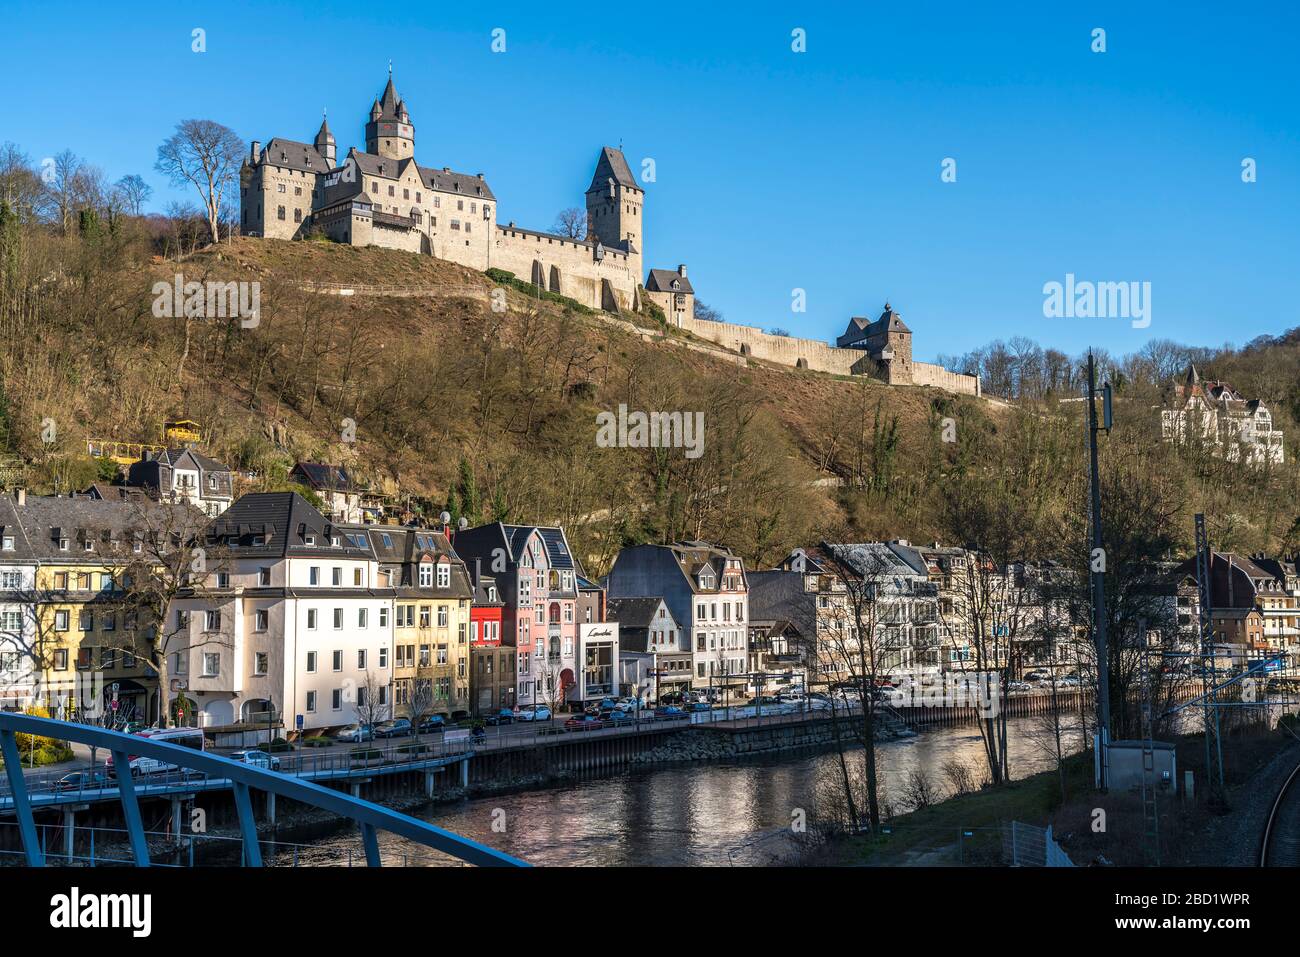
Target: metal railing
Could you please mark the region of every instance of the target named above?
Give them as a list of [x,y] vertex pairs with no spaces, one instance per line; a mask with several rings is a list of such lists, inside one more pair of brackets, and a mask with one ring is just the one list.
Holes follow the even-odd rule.
[[[496,866],[524,866],[524,862],[486,846],[378,804],[346,795],[302,778],[249,765],[205,752],[110,730],[15,713],[0,713],[0,746],[26,860],[30,866],[42,866],[45,861],[17,745],[17,734],[64,740],[105,749],[112,754],[116,768],[128,768],[131,754],[205,774],[208,780],[228,780],[233,791],[241,831],[244,860],[250,867],[263,864],[250,793],[254,788],[291,799],[352,820],[358,825],[368,865],[381,865],[377,832],[382,829],[473,864]],[[121,775],[116,783],[135,866],[145,867],[152,863],[142,822],[137,781],[128,775]]]

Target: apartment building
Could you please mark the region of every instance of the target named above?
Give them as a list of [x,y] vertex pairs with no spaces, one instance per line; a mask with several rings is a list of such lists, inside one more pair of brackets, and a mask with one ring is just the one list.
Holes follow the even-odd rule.
[[356,533],[367,534],[378,562],[378,586],[393,593],[393,692],[396,715],[406,715],[414,700],[422,716],[431,712],[452,720],[468,716],[470,708],[470,642],[471,608],[474,591],[464,562],[456,555],[444,531],[383,525],[351,528]]
[[312,732],[349,724],[374,710],[391,715],[396,583],[381,579],[378,559],[366,528],[334,524],[295,492],[245,494],[206,528],[204,566],[174,602],[168,625],[176,635],[170,666],[175,692],[186,700],[199,725],[209,728],[272,727],[282,724],[286,731]]
[[749,599],[748,579],[741,559],[724,547],[700,541],[683,541],[668,545],[645,544],[621,550],[606,580],[609,600],[660,595],[680,628],[686,633],[692,657],[692,687],[732,687],[740,694],[747,686]]

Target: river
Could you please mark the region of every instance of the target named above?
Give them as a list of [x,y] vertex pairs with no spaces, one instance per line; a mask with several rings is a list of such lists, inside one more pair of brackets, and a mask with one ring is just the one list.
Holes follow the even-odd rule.
[[[814,822],[838,773],[837,755],[824,752],[750,758],[728,763],[695,764],[626,771],[586,778],[565,785],[427,806],[412,812],[425,820],[540,866],[592,866],[773,864],[790,859],[792,821],[801,809]],[[943,794],[949,790],[943,768],[951,760],[967,764],[979,775],[985,759],[977,727],[942,729],[878,745],[885,799],[901,803],[911,771],[923,771]],[[1021,778],[1053,767],[1053,761],[1037,718],[1021,718],[1008,721],[1009,753],[1012,778]],[[298,864],[332,865],[363,861],[354,831],[328,832],[298,853]],[[438,866],[456,862],[398,837],[380,834],[384,863]],[[1067,747],[1078,750],[1077,735]],[[860,750],[849,755],[860,764]]]

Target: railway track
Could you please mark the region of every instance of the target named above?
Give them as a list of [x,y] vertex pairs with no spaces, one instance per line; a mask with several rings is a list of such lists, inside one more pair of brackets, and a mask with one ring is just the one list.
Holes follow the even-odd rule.
[[1259,863],[1261,867],[1300,867],[1300,764],[1290,774],[1276,797],[1269,814],[1262,839]]

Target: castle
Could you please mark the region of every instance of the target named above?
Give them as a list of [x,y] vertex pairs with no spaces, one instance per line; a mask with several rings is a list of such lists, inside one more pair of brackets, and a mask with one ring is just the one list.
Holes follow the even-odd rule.
[[376,246],[426,254],[480,271],[500,269],[597,310],[639,310],[645,301],[659,306],[669,324],[756,358],[837,374],[873,376],[893,385],[930,385],[960,393],[979,395],[979,379],[911,360],[911,332],[887,303],[884,314],[874,322],[854,317],[834,348],[823,342],[767,334],[751,327],[695,319],[695,294],[684,264],[673,270],[642,270],[644,194],[620,149],[603,147],[585,196],[587,235],[579,239],[497,222],[497,201],[483,174],[422,166],[415,159],[415,126],[406,104],[397,93],[390,70],[387,86],[371,106],[364,130],[365,151],[351,148],[340,163],[335,138],[324,118],[312,144],[276,137],[263,146],[254,140],[241,169],[241,231],[246,235],[289,240],[317,233],[343,245]]
[[390,248],[431,255],[481,271],[497,267],[595,309],[639,309],[642,271],[642,217],[644,197],[621,151],[607,146],[601,151],[586,197],[587,237],[581,240],[497,222],[497,200],[482,173],[471,174],[420,165],[415,158],[415,126],[390,74],[385,90],[372,104],[365,128],[365,151],[353,147],[339,163],[335,137],[324,119],[312,144],[276,137],[263,146],[255,140],[241,170],[241,229],[245,235],[292,240],[316,231],[339,243]]

